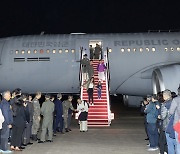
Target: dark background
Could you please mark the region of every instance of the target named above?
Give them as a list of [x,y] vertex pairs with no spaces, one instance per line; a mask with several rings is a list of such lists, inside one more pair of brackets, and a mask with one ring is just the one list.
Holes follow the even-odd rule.
[[15,1],[7,0],[1,0],[0,19],[0,37],[14,36],[19,35],[36,34],[40,34],[43,30],[47,34],[68,34],[73,32],[96,33],[116,33],[139,32],[146,32],[149,30],[180,30],[180,6],[178,1],[152,0],[110,0],[28,0],[13,0]]

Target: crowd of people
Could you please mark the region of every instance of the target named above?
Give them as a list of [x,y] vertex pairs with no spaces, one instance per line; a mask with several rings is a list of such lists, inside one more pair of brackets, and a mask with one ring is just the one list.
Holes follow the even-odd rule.
[[69,95],[67,100],[62,101],[62,94],[60,93],[57,94],[56,99],[52,96],[48,94],[45,95],[45,99],[41,106],[41,104],[39,101],[42,96],[41,92],[37,92],[32,100],[32,95],[26,94],[22,94],[21,89],[17,88],[11,93],[10,91],[6,91],[2,93],[2,100],[0,103],[0,152],[5,153],[12,153],[12,151],[22,151],[25,147],[25,146],[33,144],[32,140],[33,141],[38,141],[38,143],[53,142],[53,136],[56,136],[57,131],[62,134],[68,133],[71,129],[70,128],[71,119],[73,111],[78,113],[78,118],[80,126],[80,132],[84,132],[88,131],[87,126],[87,122],[88,110],[89,106],[87,102],[77,98],[77,109],[74,108],[72,104],[73,97]]
[[147,137],[145,140],[149,140],[149,144],[146,145],[149,146],[148,151],[153,151],[160,150],[160,154],[180,154],[180,86],[178,89],[178,94],[177,96],[175,92],[171,92],[171,91],[167,89],[162,92],[160,92],[156,95],[150,96],[149,94],[142,102],[141,107],[141,111],[144,115],[145,133],[146,131]]

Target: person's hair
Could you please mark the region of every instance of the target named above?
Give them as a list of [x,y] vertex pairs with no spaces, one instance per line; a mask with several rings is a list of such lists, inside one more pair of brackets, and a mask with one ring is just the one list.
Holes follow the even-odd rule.
[[15,92],[15,95],[19,95],[21,93],[21,89],[20,88],[16,88],[16,89],[12,91]]
[[171,92],[171,94],[172,98],[178,97],[177,96],[175,92]]
[[163,93],[162,92],[158,92],[157,94],[158,100],[160,103],[164,102],[163,95]]
[[70,95],[69,94],[68,99],[73,99],[73,97],[74,96]]
[[169,89],[167,89],[163,91],[163,95],[169,96],[169,98],[172,97],[171,92]]
[[48,94],[46,94],[45,97],[45,99],[49,99],[53,97]]
[[155,94],[153,94],[152,98],[156,100],[158,100],[158,96]]
[[24,98],[22,96],[18,98],[15,103],[18,105],[23,105],[24,101],[23,100]]
[[36,96],[39,95],[41,95],[41,93],[42,92],[38,91],[36,92]]
[[5,91],[2,93],[3,99],[7,93],[10,93],[10,91]]

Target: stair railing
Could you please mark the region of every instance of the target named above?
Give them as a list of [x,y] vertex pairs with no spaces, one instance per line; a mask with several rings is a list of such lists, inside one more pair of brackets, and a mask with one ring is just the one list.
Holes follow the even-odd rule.
[[[80,63],[79,76],[80,92],[80,98],[82,99],[83,94],[83,90],[81,86],[82,84],[83,86],[83,82],[84,78],[83,80],[82,68],[81,61]],[[80,60],[82,60],[83,56],[83,47],[80,47]]]
[[108,47],[106,51],[104,51],[104,61],[107,68],[106,71],[105,75],[106,77],[106,90],[107,100],[108,114],[108,123],[111,124],[111,117],[110,102],[110,91],[109,86],[110,76],[109,63],[109,59],[108,54],[109,50]]

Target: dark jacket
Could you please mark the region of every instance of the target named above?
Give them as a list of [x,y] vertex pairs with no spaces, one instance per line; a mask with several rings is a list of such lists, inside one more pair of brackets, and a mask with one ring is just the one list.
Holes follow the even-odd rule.
[[172,100],[171,100],[164,102],[161,107],[161,118],[163,121],[163,130],[165,131],[168,125],[170,120],[170,116],[169,111]]
[[158,114],[158,110],[156,108],[156,103],[154,102],[150,102],[148,106],[147,104],[147,107],[145,111],[146,115],[147,113],[146,119],[147,117],[147,123],[156,123],[157,121]]
[[4,117],[5,120],[2,125],[2,126],[5,130],[9,124],[10,126],[13,122],[13,118],[12,111],[11,111],[9,102],[4,99],[3,99],[1,103],[0,102],[0,107],[2,111],[2,113]]
[[55,115],[60,116],[58,115],[63,115],[63,108],[62,101],[58,99],[57,98],[54,102],[55,108],[54,112],[55,110]]
[[16,113],[13,117],[13,125],[17,127],[25,127],[27,120],[28,122],[27,116],[28,118],[26,111],[27,111],[23,105],[17,104],[16,105]]

